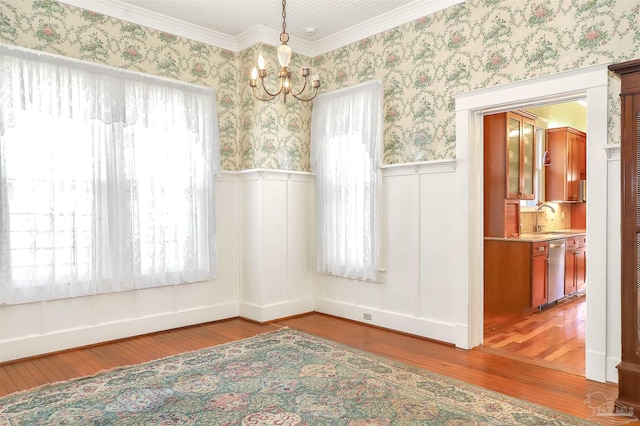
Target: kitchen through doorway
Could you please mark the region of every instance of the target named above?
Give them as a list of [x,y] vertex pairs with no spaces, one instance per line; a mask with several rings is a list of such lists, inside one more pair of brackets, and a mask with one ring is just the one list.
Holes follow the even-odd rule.
[[[586,100],[573,101],[519,109],[490,115],[495,117],[490,121],[485,115],[484,154],[484,194],[485,239],[483,343],[479,350],[582,376],[585,374],[586,276],[586,154],[587,108]],[[502,129],[496,133],[487,130],[488,125]],[[487,144],[499,144],[499,149],[490,148]],[[516,161],[513,153],[523,151]],[[557,173],[562,174],[562,185],[556,183],[560,178]],[[569,166],[568,161],[575,161],[577,165]],[[574,136],[585,140],[573,140]]]

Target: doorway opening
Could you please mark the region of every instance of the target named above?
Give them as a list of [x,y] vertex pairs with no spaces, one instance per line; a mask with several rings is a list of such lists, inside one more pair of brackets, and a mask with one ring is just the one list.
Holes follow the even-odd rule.
[[616,163],[609,164],[608,155],[615,152],[607,146],[609,77],[607,65],[603,64],[456,95],[456,152],[458,176],[466,185],[456,198],[456,207],[462,216],[460,220],[469,226],[462,227],[457,238],[468,241],[468,249],[463,259],[468,280],[461,281],[456,288],[456,294],[468,302],[467,309],[458,311],[457,315],[460,325],[456,345],[460,347],[471,348],[481,345],[483,340],[484,295],[483,168],[483,115],[542,105],[587,99],[588,111],[587,169],[591,171],[586,178],[589,194],[587,233],[589,237],[589,256],[587,263],[589,282],[589,297],[586,303],[586,315],[588,326],[585,333],[585,375],[588,379],[603,382],[617,380],[616,364],[619,360],[615,306],[606,302],[616,297],[616,286],[607,286],[610,281],[615,284],[617,261],[607,255],[609,251],[615,254],[616,230],[619,226],[610,212],[612,199],[608,193],[619,191],[613,183]]
[[[485,237],[495,237],[485,243],[483,351],[497,355],[582,376],[585,372],[586,274],[586,198],[583,190],[586,179],[587,102],[582,100],[531,107],[486,116],[484,120],[484,183],[485,195],[484,214]],[[517,213],[505,218],[505,202]],[[508,162],[503,173],[504,156]]]

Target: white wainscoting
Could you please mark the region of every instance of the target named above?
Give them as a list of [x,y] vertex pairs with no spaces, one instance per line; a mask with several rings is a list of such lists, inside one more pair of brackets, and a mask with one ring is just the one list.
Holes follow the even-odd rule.
[[313,205],[315,180],[310,173],[269,170],[249,170],[238,173],[241,198],[241,219],[240,316],[261,322],[314,311],[314,274],[313,258],[314,212]]
[[[27,304],[0,307],[0,362],[105,341],[199,323],[240,316],[260,322],[316,311],[459,345],[460,337],[470,325],[461,323],[456,316],[458,311],[468,309],[468,304],[455,295],[461,279],[461,261],[470,248],[452,236],[460,233],[460,214],[453,209],[461,189],[459,163],[456,159],[382,167],[383,193],[381,204],[383,216],[381,283],[355,281],[315,273],[315,179],[308,173],[267,170],[252,170],[223,173],[216,183],[219,275],[217,279],[208,282]],[[607,148],[606,172],[608,229],[607,250],[607,311],[606,358],[606,380],[615,381],[615,365],[620,361],[620,277],[619,260],[620,170],[619,147]],[[371,320],[364,320],[364,314],[371,314]]]
[[152,332],[238,316],[238,280],[240,241],[240,206],[239,183],[236,177],[224,174],[216,182],[216,201],[218,240],[218,277],[208,282],[170,286],[123,292],[6,306],[0,306],[0,362]]
[[[381,206],[383,217],[383,253],[381,267],[386,270],[380,283],[356,281],[323,275],[317,277],[316,311],[451,343],[456,342],[456,326],[454,312],[456,301],[453,294],[456,265],[456,252],[466,250],[466,247],[455,247],[451,238],[455,224],[451,211],[453,192],[456,185],[455,160],[443,160],[383,167],[383,198]],[[371,320],[364,320],[365,313],[371,315]]]
[[218,243],[218,277],[208,282],[181,285],[0,307],[0,362],[147,333],[239,316],[261,322],[314,311],[314,281],[315,277],[313,257],[314,209],[314,180],[310,173],[266,170],[248,170],[240,172],[225,172],[216,180],[216,204]]
[[[606,208],[607,212],[606,271],[607,282],[606,295],[607,312],[606,321],[606,352],[605,356],[606,370],[606,381],[618,383],[618,372],[616,367],[621,360],[621,251],[621,145],[609,145],[605,148],[607,167],[606,181],[607,189]],[[589,286],[589,269],[587,269],[587,289]],[[587,248],[594,243],[587,240]],[[588,250],[587,259],[592,255]]]

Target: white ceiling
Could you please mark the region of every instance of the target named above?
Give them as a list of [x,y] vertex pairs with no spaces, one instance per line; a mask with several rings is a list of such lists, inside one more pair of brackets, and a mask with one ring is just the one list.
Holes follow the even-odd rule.
[[[278,37],[282,29],[282,0],[60,0],[69,4],[178,35],[187,37],[237,52],[259,42],[279,45]],[[286,26],[291,38],[290,46],[300,53],[313,56],[326,52],[454,5],[465,0],[289,0],[286,5]],[[313,36],[306,33],[307,27],[313,27],[317,30]]]

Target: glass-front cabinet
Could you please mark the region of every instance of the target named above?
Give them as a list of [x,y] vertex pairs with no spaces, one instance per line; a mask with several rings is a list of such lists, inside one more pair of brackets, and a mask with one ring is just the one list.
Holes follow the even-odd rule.
[[506,199],[517,199],[530,200],[535,198],[534,189],[535,153],[535,120],[523,116],[515,113],[509,112],[507,115],[507,138]]

